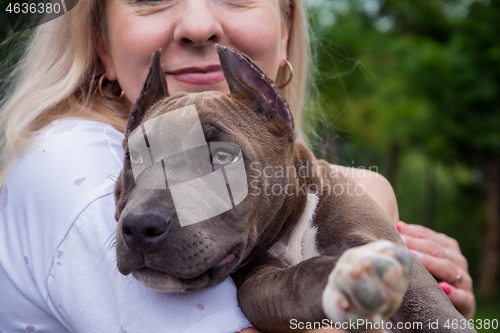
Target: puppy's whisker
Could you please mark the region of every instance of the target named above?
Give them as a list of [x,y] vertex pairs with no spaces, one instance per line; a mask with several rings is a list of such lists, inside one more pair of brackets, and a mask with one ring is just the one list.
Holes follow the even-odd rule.
[[115,176],[110,174],[106,174],[108,178],[112,180],[113,182],[117,183],[118,177],[119,176]]
[[109,261],[108,262],[108,269],[107,267],[108,271],[110,267],[109,265],[114,264],[115,270],[117,267],[117,262],[116,255],[114,251],[114,249],[116,245],[115,232],[113,232],[104,243],[97,255],[97,256],[101,256],[101,264],[100,262],[99,267],[100,268],[102,263],[105,261],[106,253],[108,251],[113,250],[112,252],[113,260]]
[[107,239],[104,243],[99,251],[96,256],[97,257],[101,259],[101,263],[103,262],[107,251],[114,250],[116,242],[114,237],[116,232],[113,232]]
[[270,248],[267,245],[258,238],[253,242],[264,249],[268,250]]
[[[107,250],[111,250],[115,248],[116,242],[116,231],[114,231],[108,238],[104,244],[103,247],[103,249],[105,245],[108,244],[107,249]],[[102,251],[102,248],[101,249]]]

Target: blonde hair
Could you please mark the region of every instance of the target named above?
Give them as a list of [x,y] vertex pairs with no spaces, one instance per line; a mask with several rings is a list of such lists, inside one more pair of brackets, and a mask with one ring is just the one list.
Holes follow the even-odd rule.
[[[311,49],[309,35],[309,28],[305,3],[300,0],[280,0],[283,13],[291,23],[288,45],[288,60],[291,64],[293,68],[293,78],[289,85],[282,89],[282,94],[288,101],[295,123],[295,128],[298,134],[298,141],[304,141],[301,123],[301,117],[306,95],[308,76],[311,67]],[[289,74],[286,66],[279,70],[276,82],[279,84],[286,81]]]
[[[33,137],[53,120],[68,117],[75,117],[100,121],[111,125],[123,132],[125,128],[128,115],[127,104],[124,100],[117,102],[106,100],[98,93],[97,84],[100,75],[105,71],[95,49],[93,41],[93,31],[100,31],[106,36],[104,0],[81,0],[69,13],[36,28],[33,35],[15,68],[3,81],[10,83],[0,104],[0,187],[2,187],[13,164],[21,152],[33,142]],[[300,133],[300,114],[305,98],[307,68],[309,53],[308,27],[305,9],[301,0],[279,0],[284,15],[290,20],[291,28],[288,50],[288,58],[294,69],[293,81],[281,91],[289,103],[296,122],[296,129]],[[289,74],[286,67],[279,70],[277,82],[284,82]]]

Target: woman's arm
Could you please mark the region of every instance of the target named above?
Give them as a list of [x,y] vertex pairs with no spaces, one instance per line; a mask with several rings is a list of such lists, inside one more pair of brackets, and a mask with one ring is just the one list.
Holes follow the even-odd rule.
[[395,194],[393,189],[389,182],[386,178],[379,174],[370,170],[353,168],[335,165],[332,165],[332,169],[336,172],[349,177],[362,186],[364,190],[383,210],[391,219],[396,226],[399,220],[399,213]]

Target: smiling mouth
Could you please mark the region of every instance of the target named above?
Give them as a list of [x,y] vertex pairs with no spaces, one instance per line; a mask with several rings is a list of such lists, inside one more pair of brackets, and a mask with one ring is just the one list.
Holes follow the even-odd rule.
[[190,84],[203,85],[213,84],[221,82],[225,80],[225,78],[220,65],[214,65],[202,68],[192,67],[184,68],[174,71],[165,73],[171,76],[178,81],[181,82]]

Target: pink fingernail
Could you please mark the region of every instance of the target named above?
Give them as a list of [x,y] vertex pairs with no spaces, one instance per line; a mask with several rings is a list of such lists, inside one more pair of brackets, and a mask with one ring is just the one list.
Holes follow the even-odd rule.
[[410,252],[420,261],[424,260],[423,259],[423,254],[421,252],[414,250],[410,249]]
[[396,227],[399,233],[400,231],[401,233],[401,226],[398,224]]
[[452,291],[450,286],[443,282],[440,282],[439,284],[443,290],[448,296]]

